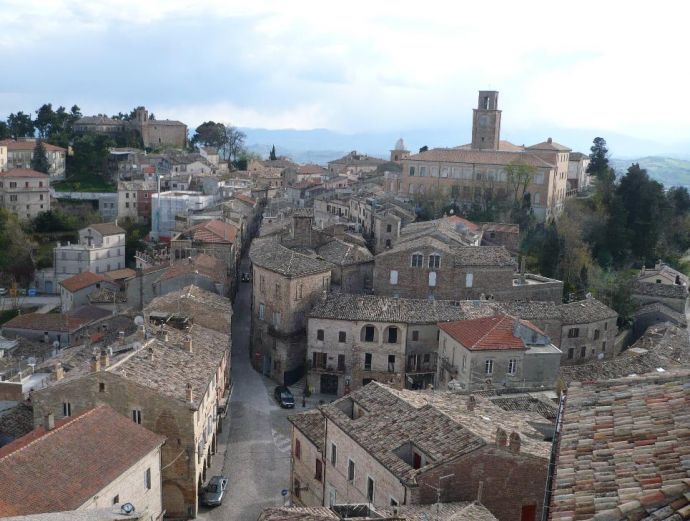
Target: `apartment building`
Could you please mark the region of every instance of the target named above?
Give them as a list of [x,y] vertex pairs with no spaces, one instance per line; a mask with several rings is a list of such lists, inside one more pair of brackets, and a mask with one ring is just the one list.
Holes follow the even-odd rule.
[[[32,138],[22,138],[17,140],[8,139],[0,141],[0,148],[6,148],[6,159],[7,169],[30,169],[36,145],[36,140]],[[67,150],[58,146],[43,142],[49,167],[48,174],[50,180],[59,180],[65,178],[66,166],[66,160]],[[0,171],[2,171],[2,160],[0,157]]]
[[50,210],[49,176],[45,174],[28,169],[15,169],[4,172],[0,168],[0,206],[16,215],[20,220],[29,220],[35,217],[40,213]]

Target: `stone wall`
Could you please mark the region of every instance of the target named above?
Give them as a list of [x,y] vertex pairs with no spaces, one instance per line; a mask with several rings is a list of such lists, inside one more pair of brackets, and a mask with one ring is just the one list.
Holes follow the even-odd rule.
[[[613,358],[617,354],[615,348],[615,340],[618,330],[615,317],[611,319],[582,324],[571,324],[562,326],[560,349],[563,353],[561,363],[565,365],[590,361],[601,357],[607,359]],[[578,330],[576,337],[569,332],[576,329]],[[585,357],[581,356],[583,347],[585,351]]]
[[[323,477],[321,481],[315,479],[316,471],[316,461],[321,459],[322,465],[322,470],[325,466],[325,462],[318,448],[303,434],[293,426],[292,429],[292,472],[290,488],[293,504],[307,506],[319,506],[323,505]],[[300,457],[298,458],[296,454],[295,447],[298,440],[300,444]],[[299,498],[295,488],[299,481]]]

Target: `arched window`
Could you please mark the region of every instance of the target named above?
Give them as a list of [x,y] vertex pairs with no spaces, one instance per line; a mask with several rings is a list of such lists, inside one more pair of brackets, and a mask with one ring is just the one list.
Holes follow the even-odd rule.
[[440,268],[441,257],[439,253],[434,253],[429,255],[428,260],[428,267],[432,269],[436,269]]
[[374,325],[368,324],[361,328],[360,339],[363,342],[378,342],[378,330]]
[[424,257],[424,255],[420,252],[416,252],[411,255],[411,267],[423,267]]
[[386,343],[397,344],[399,340],[399,331],[398,327],[394,326],[388,326],[384,331],[384,342]]

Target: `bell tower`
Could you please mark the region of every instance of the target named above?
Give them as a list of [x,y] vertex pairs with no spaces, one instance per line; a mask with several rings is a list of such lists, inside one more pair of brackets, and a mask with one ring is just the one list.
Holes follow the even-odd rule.
[[478,102],[477,108],[473,110],[472,145],[472,149],[499,150],[500,133],[501,112],[498,108],[498,91],[479,91]]

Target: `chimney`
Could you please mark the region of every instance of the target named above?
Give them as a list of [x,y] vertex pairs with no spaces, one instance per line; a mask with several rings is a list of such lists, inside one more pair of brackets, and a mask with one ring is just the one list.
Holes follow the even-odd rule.
[[473,411],[476,405],[476,399],[471,393],[468,397],[467,402],[467,410],[469,411]]
[[149,347],[147,351],[148,355],[148,359],[150,360],[154,360],[154,349],[151,347]]
[[505,430],[500,427],[497,427],[495,435],[495,440],[496,446],[501,447],[505,447],[507,443],[507,434]]
[[54,420],[54,414],[51,412],[48,413],[43,416],[43,426],[45,430],[45,431],[49,431],[53,429],[54,429],[55,425]]
[[98,372],[100,369],[100,363],[99,358],[95,355],[93,355],[90,364],[90,368],[92,372]]
[[187,383],[186,386],[186,398],[189,403],[193,403],[193,389],[191,383]]
[[100,353],[100,363],[101,369],[105,370],[109,365],[109,356],[108,352],[104,349],[102,349]]
[[552,143],[552,139],[550,136],[547,140],[547,143],[551,144]]
[[186,336],[183,341],[183,345],[185,350],[189,353],[193,353],[192,346],[192,339],[190,336]]
[[120,345],[124,345],[125,343],[125,332],[123,331],[119,331],[119,335],[118,336]]
[[521,452],[520,451],[521,440],[520,435],[516,432],[512,432],[510,436],[509,443],[509,447],[510,451],[517,453]]
[[60,362],[57,362],[54,367],[54,373],[56,382],[64,378],[64,370]]
[[137,334],[139,339],[142,340],[144,340],[146,336],[146,334],[145,325],[139,325],[138,328]]

